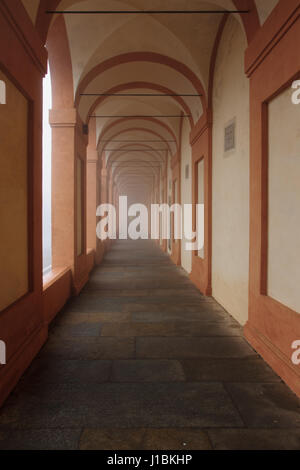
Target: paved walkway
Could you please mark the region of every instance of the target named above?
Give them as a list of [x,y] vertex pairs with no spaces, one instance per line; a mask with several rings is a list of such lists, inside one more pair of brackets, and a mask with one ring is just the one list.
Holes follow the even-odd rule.
[[48,341],[0,412],[0,449],[92,449],[115,450],[264,449],[300,449],[300,416],[299,401],[246,342],[243,338],[241,327],[213,300],[202,296],[191,283],[183,270],[174,266],[153,242],[128,242],[116,242],[102,265],[94,270],[89,283],[79,297],[70,301],[52,325]]

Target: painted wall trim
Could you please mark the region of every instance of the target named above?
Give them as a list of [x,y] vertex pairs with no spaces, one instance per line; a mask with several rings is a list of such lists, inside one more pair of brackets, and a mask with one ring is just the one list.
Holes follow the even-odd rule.
[[[282,38],[294,24],[300,16],[300,7],[299,0],[281,0],[274,9],[247,49],[245,56],[245,71],[248,77],[252,75],[256,69],[266,58],[271,53],[273,48],[278,44]],[[295,43],[294,47],[297,47]]]
[[300,373],[299,366],[294,366],[291,361],[291,358],[288,357],[279,349],[265,336],[258,330],[254,328],[248,323],[244,329],[244,333],[245,337],[254,348],[280,377],[284,380],[291,389],[300,397]]

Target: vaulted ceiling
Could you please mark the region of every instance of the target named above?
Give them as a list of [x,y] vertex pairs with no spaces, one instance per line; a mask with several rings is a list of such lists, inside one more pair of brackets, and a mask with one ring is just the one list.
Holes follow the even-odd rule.
[[[224,14],[208,14],[170,15],[141,14],[119,15],[80,15],[68,14],[64,16],[71,57],[74,93],[74,101],[82,121],[87,122],[95,118],[99,153],[105,152],[108,166],[113,168],[115,180],[122,192],[130,188],[139,188],[140,194],[151,187],[154,177],[158,177],[167,157],[175,154],[180,145],[180,115],[184,114],[192,129],[207,106],[211,59],[219,27]],[[255,2],[223,0],[202,1],[198,0],[131,0],[123,1],[111,0],[55,1],[48,0],[41,2],[47,9],[54,4],[56,10],[169,10],[227,10],[236,10],[238,5],[253,4],[252,13],[262,24],[279,0],[259,0]],[[22,0],[34,22],[36,18],[40,2],[35,0]],[[236,19],[247,34],[242,15],[234,14]],[[191,96],[169,96],[165,95],[195,95]],[[57,19],[57,15],[53,15],[52,22]]]

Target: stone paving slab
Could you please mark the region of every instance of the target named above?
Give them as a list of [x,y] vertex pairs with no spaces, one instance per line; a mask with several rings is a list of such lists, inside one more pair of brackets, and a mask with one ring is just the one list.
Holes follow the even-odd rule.
[[51,325],[47,342],[0,411],[0,449],[71,449],[136,450],[277,449],[300,449],[300,427],[299,409],[300,401],[243,338],[243,329],[217,302],[200,294],[183,270],[175,266],[156,244],[147,241],[135,242],[115,242],[103,263],[92,272],[91,279],[80,295],[68,302]]
[[83,321],[85,322],[72,323],[63,325],[56,324],[49,332],[50,337],[83,337],[81,336],[90,337],[99,337],[101,334],[102,323],[98,322],[89,322]]
[[226,384],[226,388],[229,392],[244,421],[249,428],[300,428],[300,400],[282,383],[263,384],[259,383],[239,383],[237,384]]
[[228,394],[221,383],[171,383],[128,383],[82,384],[47,384],[47,388],[41,384],[33,384],[21,390],[20,395],[9,399],[6,407],[0,411],[0,429],[33,429],[42,428],[111,427],[123,428],[144,427],[242,427],[243,423]]
[[80,440],[80,450],[97,450],[101,449],[108,450],[113,450],[117,449],[124,450],[180,450],[184,451],[191,450],[211,450],[211,445],[207,434],[203,430],[190,428],[178,429],[155,429],[142,429],[133,429],[125,431],[121,429],[85,429]]
[[242,336],[242,330],[238,325],[228,322],[198,322],[194,321],[188,322],[181,321],[173,322],[153,322],[148,323],[136,322],[126,322],[125,324],[113,323],[104,323],[101,329],[101,336],[126,337],[148,337],[146,336],[155,337],[203,337],[210,336],[214,337],[223,336]]
[[101,323],[101,325],[107,322],[126,322],[130,320],[131,316],[129,312],[107,312],[103,313],[95,312],[70,312],[65,310],[59,314],[54,321],[55,326],[71,325],[72,324],[76,325],[82,323]]
[[217,450],[237,450],[241,451],[248,450],[262,450],[260,451],[272,450],[276,451],[281,450],[300,450],[300,429],[220,429],[217,430],[209,430],[208,433],[214,449]]
[[167,323],[172,322],[172,323],[185,321],[186,322],[214,322],[228,322],[228,317],[225,317],[222,312],[212,311],[209,309],[203,310],[200,314],[199,311],[191,312],[187,312],[183,309],[179,311],[173,312],[167,311],[153,311],[149,309],[148,311],[143,311],[133,312],[129,315],[132,322],[150,323],[153,322],[163,322]]
[[60,359],[85,359],[90,360],[128,358],[134,357],[135,353],[135,343],[134,338],[115,338],[101,337],[97,338],[84,336],[79,339],[77,338],[64,338],[50,337],[47,343],[40,352],[38,357],[48,357],[53,360]]
[[169,338],[144,338],[138,337],[136,340],[136,353],[138,358],[214,358],[245,358],[256,357],[257,355],[254,351],[243,338],[233,337],[221,337],[215,338],[211,337]]
[[44,428],[34,430],[30,429],[22,430],[4,431],[0,431],[0,450],[9,450],[13,451],[18,450],[72,450],[78,448],[80,437],[82,433],[82,429],[52,429]]
[[181,382],[185,381],[185,375],[182,366],[179,361],[171,360],[120,360],[113,362],[112,373],[111,380],[115,382],[158,382],[162,383],[167,382]]
[[106,360],[82,360],[58,359],[53,362],[52,358],[47,357],[43,359],[36,359],[27,371],[24,376],[18,387],[22,387],[23,383],[27,384],[42,383],[40,384],[59,383],[63,383],[67,384],[78,383],[85,384],[106,382],[111,379],[112,361]]
[[187,381],[211,381],[234,382],[258,382],[262,383],[281,382],[281,380],[261,358],[251,358],[244,359],[236,358],[234,359],[210,358],[200,359],[185,359],[180,361],[182,365]]

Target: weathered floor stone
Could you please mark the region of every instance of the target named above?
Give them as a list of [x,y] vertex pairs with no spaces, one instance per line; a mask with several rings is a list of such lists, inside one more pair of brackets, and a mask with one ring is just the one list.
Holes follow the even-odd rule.
[[192,337],[188,338],[184,337],[176,338],[137,338],[137,343],[136,350],[138,358],[196,358],[200,357],[211,358],[245,358],[254,357],[257,355],[243,338],[233,337]]
[[112,371],[112,380],[118,382],[162,382],[160,383],[169,382],[180,382],[185,381],[185,375],[182,367],[179,361],[171,360],[124,360],[120,361],[114,361]]
[[234,382],[259,382],[264,383],[281,382],[281,380],[264,361],[259,358],[241,359],[223,359],[219,358],[207,359],[186,359],[181,361],[187,381],[211,381]]
[[233,401],[239,410],[243,419],[248,427],[265,428],[300,428],[300,403],[296,396],[282,383],[263,384],[259,383],[240,383],[238,384],[227,384],[226,387],[232,397]]
[[113,450],[117,449],[124,450],[180,450],[184,451],[191,450],[211,450],[211,446],[207,434],[203,431],[199,429],[188,428],[172,429],[148,429],[143,428],[139,429],[124,430],[116,429],[85,429],[80,440],[80,450],[96,450],[100,449],[109,450]]
[[101,336],[128,337],[145,337],[149,336],[158,337],[209,337],[211,336],[216,337],[218,336],[223,337],[242,336],[242,329],[233,323],[208,322],[184,321],[165,322],[161,321],[159,322],[150,322],[146,323],[138,322],[126,322],[125,324],[115,323],[106,323],[101,330]]
[[183,269],[176,267],[154,243],[146,241],[115,243],[100,267],[95,268],[88,283],[80,296],[71,300],[57,316],[50,328],[48,341],[21,380],[0,412],[0,449],[48,449],[161,450],[253,449],[300,449],[300,424],[299,401],[243,338],[242,328],[217,302],[202,295],[190,281]]
[[81,433],[81,429],[40,429],[36,430],[26,429],[25,430],[15,431],[0,431],[0,450],[72,450],[78,446]]
[[209,430],[208,432],[213,446],[215,450],[294,450],[300,450],[300,429],[220,429],[217,430]]

